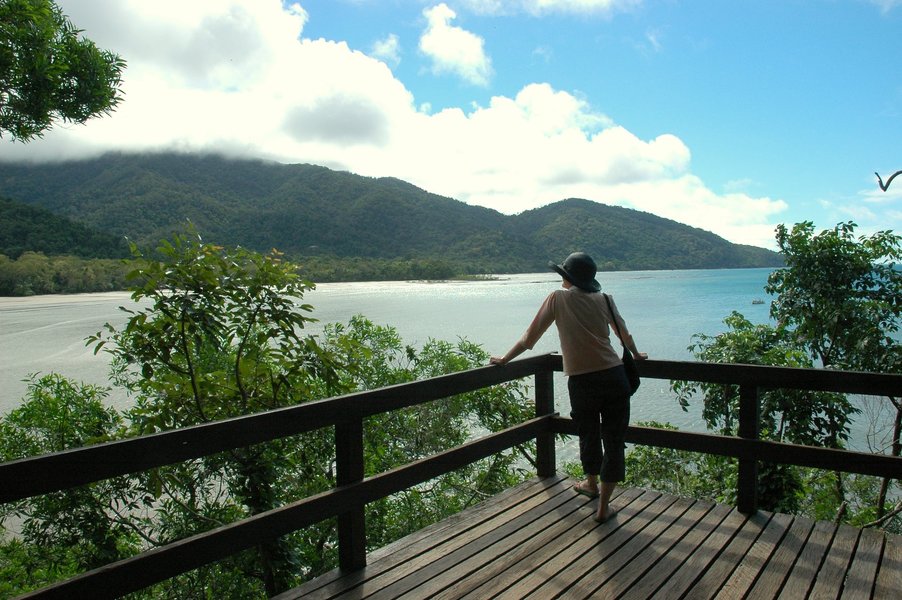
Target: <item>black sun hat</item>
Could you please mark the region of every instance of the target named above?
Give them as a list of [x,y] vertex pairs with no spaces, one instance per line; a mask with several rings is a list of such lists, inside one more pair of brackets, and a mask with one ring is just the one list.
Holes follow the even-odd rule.
[[583,252],[574,252],[569,255],[561,266],[549,261],[549,267],[560,274],[564,278],[580,289],[590,292],[596,292],[600,291],[601,287],[595,277],[597,270],[596,262],[587,254]]

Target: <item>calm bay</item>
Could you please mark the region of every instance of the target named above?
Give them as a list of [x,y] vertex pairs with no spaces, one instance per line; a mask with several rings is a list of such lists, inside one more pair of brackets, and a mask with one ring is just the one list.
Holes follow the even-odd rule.
[[[303,299],[315,308],[310,315],[319,321],[310,325],[309,333],[317,334],[325,323],[345,322],[359,313],[377,324],[395,326],[405,343],[419,347],[430,339],[455,341],[460,337],[481,345],[490,354],[503,354],[522,333],[545,296],[560,285],[560,277],[551,273],[507,275],[479,281],[407,282],[369,282],[320,284]],[[755,323],[768,323],[769,299],[763,291],[770,269],[729,269],[725,270],[615,272],[598,274],[603,290],[614,297],[641,350],[658,359],[692,360],[688,347],[694,334],[715,335],[725,330],[723,319],[736,310]],[[0,415],[19,404],[27,386],[23,380],[30,374],[56,372],[78,381],[106,386],[108,366],[106,355],[85,346],[84,338],[100,330],[107,321],[118,327],[128,318],[118,307],[133,305],[128,292],[0,299]],[[652,420],[671,423],[685,430],[704,431],[700,403],[695,401],[687,413],[679,407],[667,381],[645,380],[632,402],[632,422]],[[569,413],[565,377],[556,376],[556,405],[563,415]],[[558,351],[558,336],[552,327],[531,354]],[[129,401],[112,393],[110,403],[122,409]]]
[[[554,272],[504,276],[489,280],[428,282],[373,282],[320,284],[303,299],[315,307],[311,315],[319,321],[309,327],[315,335],[325,323],[346,322],[353,315],[361,314],[378,324],[395,326],[404,342],[418,347],[430,339],[456,341],[459,337],[482,345],[491,354],[502,354],[522,334],[544,297],[561,283]],[[613,295],[641,350],[656,358],[682,360],[692,358],[687,348],[694,333],[716,334],[724,329],[722,319],[735,309],[754,322],[767,322],[769,306],[752,302],[763,297],[763,287],[770,269],[744,269],[740,270],[620,272],[599,274],[604,291]],[[31,373],[57,372],[75,380],[106,386],[108,365],[104,352],[95,356],[83,339],[101,329],[106,322],[119,326],[127,317],[118,307],[133,304],[125,292],[0,299],[0,414],[18,405],[27,385],[22,381]],[[668,420],[683,427],[699,425],[691,415],[681,411],[673,399],[667,397],[649,380],[634,401],[633,420]],[[550,329],[532,353],[557,352],[557,333]],[[566,411],[566,394],[564,390],[562,408]]]

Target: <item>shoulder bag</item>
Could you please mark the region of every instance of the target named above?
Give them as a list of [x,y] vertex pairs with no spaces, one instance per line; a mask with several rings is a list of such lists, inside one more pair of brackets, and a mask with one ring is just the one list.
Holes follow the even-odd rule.
[[617,326],[612,305],[608,295],[604,294],[611,316],[611,324],[620,339],[623,349],[622,359],[630,389],[631,395],[634,394],[640,385],[640,378],[637,366],[631,352],[625,345],[620,335],[619,329]]

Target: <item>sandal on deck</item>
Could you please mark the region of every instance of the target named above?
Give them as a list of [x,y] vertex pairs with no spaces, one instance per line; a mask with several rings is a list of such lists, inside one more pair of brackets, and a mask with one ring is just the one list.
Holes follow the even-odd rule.
[[573,487],[574,491],[579,494],[586,496],[590,498],[597,498],[599,494],[598,490],[593,490],[586,485],[588,481],[584,480],[576,483]]

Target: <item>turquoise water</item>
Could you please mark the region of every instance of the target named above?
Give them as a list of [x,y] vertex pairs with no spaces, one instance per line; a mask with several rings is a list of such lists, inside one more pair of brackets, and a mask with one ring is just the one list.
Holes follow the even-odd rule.
[[[323,285],[308,297],[316,309],[313,315],[325,322],[340,321],[357,312],[377,323],[395,326],[405,340],[416,345],[430,338],[452,340],[462,337],[480,344],[492,355],[502,354],[519,338],[547,294],[560,286],[560,279],[554,272],[511,276],[489,282],[395,283],[350,283]],[[641,350],[658,359],[689,360],[691,355],[687,348],[695,333],[716,334],[725,330],[723,319],[735,309],[754,322],[768,322],[769,303],[753,304],[755,299],[768,300],[763,291],[770,269],[743,269],[739,270],[619,272],[600,274],[598,278],[605,292],[612,294]],[[688,413],[681,410],[670,391],[667,381],[646,380],[632,401],[632,422],[652,420],[670,422],[684,429],[704,431],[699,408],[692,407]],[[551,328],[530,354],[558,351],[557,333]],[[556,405],[561,414],[569,413],[564,377],[556,379]]]
[[[500,277],[496,280],[459,282],[379,282],[323,284],[304,298],[315,307],[313,314],[320,322],[309,330],[314,334],[325,322],[346,322],[353,315],[362,314],[378,324],[395,326],[406,343],[419,346],[431,338],[454,341],[460,337],[481,345],[491,354],[502,354],[519,338],[545,296],[560,285],[560,277],[550,272]],[[654,358],[684,360],[692,358],[687,349],[694,333],[716,334],[724,329],[723,318],[736,309],[755,322],[768,321],[768,304],[753,304],[754,299],[765,299],[763,288],[770,269],[738,270],[620,272],[599,274],[604,291],[613,295],[640,348]],[[22,379],[32,372],[57,372],[74,379],[104,386],[108,367],[103,354],[96,356],[84,344],[84,338],[100,330],[104,323],[122,324],[125,319],[118,307],[132,303],[126,293],[0,298],[0,413],[16,406],[26,389]],[[633,421],[648,420],[669,421],[685,429],[704,430],[696,409],[684,414],[670,393],[667,382],[648,380],[643,385],[633,402]],[[532,353],[554,352],[558,349],[557,333],[550,329]],[[568,413],[564,377],[557,377],[558,410]],[[121,406],[126,400],[113,396],[112,403]]]
[[[406,343],[418,346],[431,339],[455,341],[460,337],[479,344],[490,354],[502,354],[519,338],[545,296],[560,285],[560,277],[551,272],[500,277],[490,281],[454,282],[380,282],[323,284],[306,296],[320,322],[312,325],[309,332],[316,334],[326,322],[346,322],[352,315],[361,314],[378,324],[395,326]],[[725,330],[723,319],[735,309],[754,323],[768,323],[769,299],[763,291],[770,269],[623,272],[599,274],[603,290],[613,295],[641,350],[658,359],[691,360],[688,348],[695,333],[714,335]],[[132,304],[127,292],[22,298],[0,298],[0,414],[16,406],[27,388],[22,380],[31,372],[57,372],[76,380],[105,386],[108,368],[104,353],[95,356],[84,344],[84,338],[100,330],[106,321],[120,326],[126,319],[118,307]],[[651,420],[669,422],[685,430],[705,431],[698,401],[686,413],[678,406],[667,381],[645,380],[631,405],[632,423]],[[870,421],[889,423],[888,403],[884,399],[856,398],[864,410],[853,428],[853,446],[864,451],[868,446],[866,435]],[[558,351],[558,336],[552,327],[530,354]],[[556,376],[556,408],[563,414],[569,413],[565,378]],[[127,398],[113,395],[110,403],[122,409],[127,403]],[[882,440],[873,438],[870,443],[878,447]],[[889,439],[885,429],[881,437]]]

